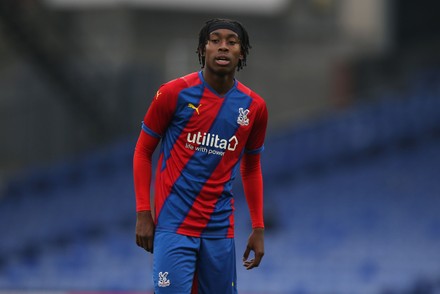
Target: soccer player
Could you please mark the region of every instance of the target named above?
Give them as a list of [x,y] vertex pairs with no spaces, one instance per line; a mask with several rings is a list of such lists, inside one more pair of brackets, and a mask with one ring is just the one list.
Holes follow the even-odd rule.
[[[237,293],[235,248],[234,241],[234,201],[231,184],[240,168],[244,190],[251,217],[252,228],[243,257],[243,264],[246,269],[258,267],[264,254],[263,187],[260,159],[260,153],[263,149],[268,116],[265,102],[260,96],[234,78],[235,72],[243,68],[250,48],[248,33],[238,21],[224,19],[211,19],[200,30],[197,52],[202,69],[166,83],[159,88],[144,118],[141,131],[136,145],[133,162],[137,217],[136,222],[136,244],[153,254],[153,277],[155,293],[199,293],[214,294]],[[150,205],[150,183],[152,176],[152,155],[161,140],[160,153],[155,176],[154,205]]]

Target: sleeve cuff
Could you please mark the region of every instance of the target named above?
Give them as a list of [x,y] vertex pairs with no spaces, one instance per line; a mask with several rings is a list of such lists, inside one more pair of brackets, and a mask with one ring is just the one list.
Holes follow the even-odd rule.
[[144,122],[142,122],[142,130],[146,132],[148,134],[156,138],[160,139],[161,137],[162,136],[157,133],[153,131],[144,124]]
[[245,149],[245,153],[250,154],[256,154],[261,153],[264,149],[264,145],[260,147],[261,148],[251,150]]

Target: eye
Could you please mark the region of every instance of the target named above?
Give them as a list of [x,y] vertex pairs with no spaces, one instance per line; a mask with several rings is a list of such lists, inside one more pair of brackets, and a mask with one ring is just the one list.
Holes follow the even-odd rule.
[[238,42],[234,40],[231,40],[227,43],[231,46],[235,46]]
[[217,44],[221,41],[218,39],[211,39],[208,41],[214,44]]

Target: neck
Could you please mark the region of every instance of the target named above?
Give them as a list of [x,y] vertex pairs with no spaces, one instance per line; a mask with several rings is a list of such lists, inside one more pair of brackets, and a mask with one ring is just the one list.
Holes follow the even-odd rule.
[[218,94],[223,95],[227,93],[234,85],[234,73],[226,74],[221,74],[215,73],[205,67],[203,70],[203,76],[205,80],[205,82],[209,84]]

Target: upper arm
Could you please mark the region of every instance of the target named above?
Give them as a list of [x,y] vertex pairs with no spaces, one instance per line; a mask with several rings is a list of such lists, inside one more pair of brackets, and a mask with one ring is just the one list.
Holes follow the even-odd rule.
[[144,118],[143,125],[143,130],[155,137],[159,138],[163,136],[171,120],[175,110],[177,100],[175,95],[166,85],[160,87],[153,99],[146,114]]
[[266,133],[268,118],[268,113],[266,105],[262,99],[258,108],[254,123],[253,123],[251,132],[248,138],[245,149],[245,153],[252,153],[250,154],[260,153],[264,148],[264,142]]

